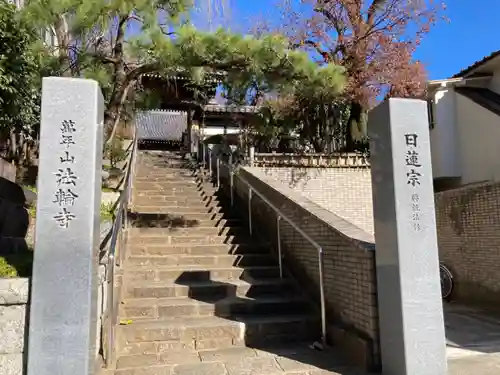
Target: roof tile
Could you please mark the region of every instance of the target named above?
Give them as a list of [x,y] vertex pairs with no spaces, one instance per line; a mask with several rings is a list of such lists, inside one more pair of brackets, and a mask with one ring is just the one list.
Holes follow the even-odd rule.
[[151,110],[153,111],[140,111],[136,113],[135,121],[137,130],[138,139],[145,140],[152,140],[177,141],[182,139],[182,134],[187,128],[187,112],[180,111]]

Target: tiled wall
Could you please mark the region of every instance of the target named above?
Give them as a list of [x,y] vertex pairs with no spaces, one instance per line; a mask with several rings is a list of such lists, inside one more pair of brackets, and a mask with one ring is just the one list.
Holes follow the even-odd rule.
[[[360,362],[371,368],[379,367],[378,340],[378,318],[373,236],[313,202],[289,187],[266,174],[258,168],[241,168],[238,175],[250,182],[261,194],[293,221],[308,235],[322,247],[324,258],[324,284],[327,307],[327,314],[329,338],[335,342],[349,354],[355,362]],[[319,291],[318,250],[291,226],[282,219],[280,226],[280,231],[285,263],[309,295],[319,304]],[[252,200],[252,215],[253,225],[261,235],[268,237],[272,243],[276,243],[276,213],[254,192]],[[247,207],[248,197],[248,188],[239,177],[235,177],[234,184],[235,198],[241,202],[238,207]],[[223,169],[221,174],[224,188],[228,190],[227,170]],[[242,214],[247,218],[247,213]]]
[[488,183],[475,186],[471,186],[439,193],[435,195],[436,213],[440,258],[454,273],[456,286],[453,297],[459,301],[493,305],[497,307],[500,297],[500,183]]
[[321,206],[355,225],[370,234],[374,234],[371,180],[371,172],[369,167],[331,167],[327,168],[309,167],[256,167],[263,171],[266,175],[274,178]]

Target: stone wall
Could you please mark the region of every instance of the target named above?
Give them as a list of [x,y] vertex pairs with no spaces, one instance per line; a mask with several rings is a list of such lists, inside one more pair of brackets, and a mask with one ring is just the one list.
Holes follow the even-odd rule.
[[0,375],[21,375],[23,372],[27,342],[27,311],[29,291],[29,279],[21,278],[15,278],[11,279],[0,279]]
[[453,271],[456,286],[452,298],[464,303],[475,303],[497,307],[500,299],[500,183],[489,183],[436,193],[435,197],[437,230],[440,259]]
[[2,177],[12,182],[16,182],[16,167],[12,164],[8,162],[4,159],[0,157],[0,177]]
[[374,234],[371,177],[370,167],[330,167],[326,168],[320,167],[264,167],[259,168],[267,175],[276,179],[326,209],[357,226],[368,233]]
[[1,177],[0,178],[0,257],[5,257],[7,261],[16,267],[20,273],[19,275],[25,277],[29,277],[30,273],[32,253],[29,249],[26,240],[30,223],[30,218],[26,207],[26,199],[24,191],[19,185]]
[[[376,369],[380,367],[378,343],[378,316],[373,235],[346,221],[280,182],[256,168],[241,168],[238,173],[303,230],[323,248],[324,256],[324,282],[327,307],[328,339],[350,356],[354,362],[363,363],[367,368]],[[318,250],[314,247],[283,219],[280,225],[281,240],[285,265],[305,289],[319,307]],[[254,194],[252,200],[252,217],[254,228],[263,236],[276,244],[276,214],[264,201]],[[248,188],[239,178],[235,177],[235,197],[239,202],[238,207],[244,209],[248,201]],[[225,167],[221,169],[222,185],[229,195],[228,171]]]

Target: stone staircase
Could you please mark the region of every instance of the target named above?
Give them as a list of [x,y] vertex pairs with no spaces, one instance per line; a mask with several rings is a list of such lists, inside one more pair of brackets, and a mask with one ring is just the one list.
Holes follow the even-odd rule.
[[128,232],[127,258],[123,268],[119,317],[122,323],[117,328],[117,358],[115,374],[122,375],[210,374],[215,375],[268,375],[290,373],[298,374],[279,362],[277,352],[267,348],[294,348],[290,353],[314,352],[307,345],[319,338],[320,326],[318,316],[305,296],[301,294],[291,278],[279,278],[278,261],[266,243],[250,236],[244,224],[234,215],[212,185],[201,180],[190,166],[174,153],[145,151],[139,153],[133,190],[131,227]]

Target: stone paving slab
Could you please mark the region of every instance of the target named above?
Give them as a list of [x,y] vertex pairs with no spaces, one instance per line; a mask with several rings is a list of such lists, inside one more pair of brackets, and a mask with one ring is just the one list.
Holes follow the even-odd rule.
[[[120,358],[121,367],[130,366],[126,368],[120,368],[113,373],[104,371],[99,375],[371,375],[362,369],[352,367],[345,363],[338,354],[331,350],[320,352],[312,350],[304,346],[292,346],[294,347],[276,348],[267,350],[242,347],[235,347],[227,349],[198,351],[168,352],[158,355],[155,362],[150,355],[133,355]],[[449,370],[448,375],[500,375],[500,354],[476,354],[448,360]]]
[[203,351],[199,352],[201,360],[208,363],[213,362],[223,363],[227,371],[227,375],[341,375],[363,375],[363,371],[353,369],[343,362],[337,354],[330,350],[323,352],[315,351],[310,349],[304,345],[298,346],[288,346],[279,348],[265,349],[256,349],[245,347]]
[[323,352],[314,351],[304,345],[298,346],[275,348],[268,350],[256,349],[245,347],[236,347],[225,349],[197,351],[182,351],[166,352],[159,355],[132,355],[120,357],[115,375],[260,375],[366,375],[365,371],[353,369],[340,360],[338,355],[331,350]]
[[486,311],[457,304],[445,304],[444,307],[448,359],[474,356],[482,354],[500,354],[500,314],[494,312]]
[[448,371],[449,375],[496,375],[500,374],[500,355],[496,354],[490,355],[482,355],[470,356],[453,359],[448,361],[449,366]]

